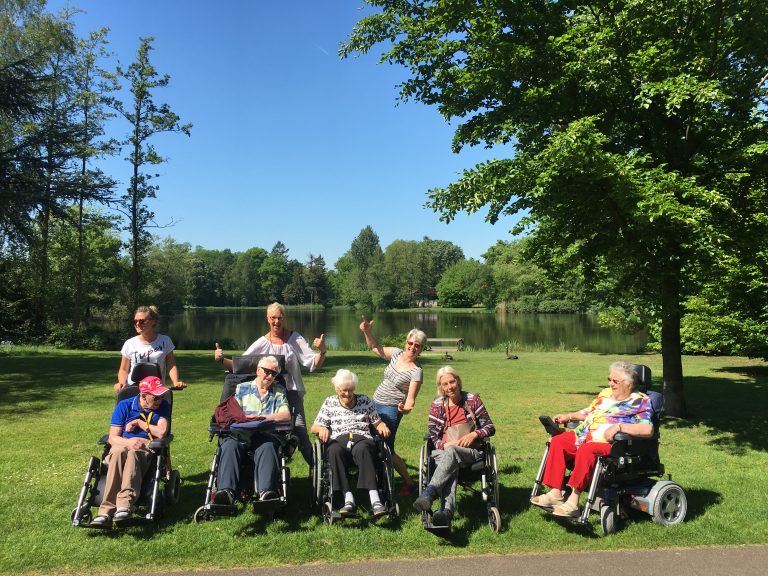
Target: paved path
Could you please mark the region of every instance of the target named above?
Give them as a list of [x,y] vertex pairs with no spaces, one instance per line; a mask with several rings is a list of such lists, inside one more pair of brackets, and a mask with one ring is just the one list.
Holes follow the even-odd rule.
[[531,554],[439,558],[426,560],[399,560],[338,564],[318,564],[282,567],[167,573],[168,576],[277,576],[454,576],[533,576],[595,576],[625,574],[632,576],[757,576],[768,573],[768,546],[745,546],[636,551]]

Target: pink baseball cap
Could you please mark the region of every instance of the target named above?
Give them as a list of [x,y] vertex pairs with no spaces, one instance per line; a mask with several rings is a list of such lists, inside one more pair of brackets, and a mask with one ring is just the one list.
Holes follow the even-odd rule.
[[162,380],[155,376],[147,376],[139,382],[139,391],[142,393],[147,393],[156,396],[160,396],[168,391],[170,389],[163,385]]

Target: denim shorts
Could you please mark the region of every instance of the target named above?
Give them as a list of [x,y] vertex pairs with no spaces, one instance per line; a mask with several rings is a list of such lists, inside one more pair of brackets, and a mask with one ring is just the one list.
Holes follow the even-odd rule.
[[385,439],[386,444],[389,446],[392,453],[395,453],[394,444],[395,446],[395,438],[398,427],[403,414],[398,411],[397,405],[386,405],[373,401],[373,405],[382,421],[386,424],[390,431],[389,437]]

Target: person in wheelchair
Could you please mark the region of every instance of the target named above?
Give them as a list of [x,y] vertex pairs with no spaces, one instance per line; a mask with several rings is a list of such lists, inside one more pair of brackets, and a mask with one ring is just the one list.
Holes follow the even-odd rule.
[[431,403],[428,420],[428,437],[434,448],[430,454],[437,465],[428,483],[414,502],[414,508],[422,512],[431,512],[433,501],[440,498],[441,504],[438,510],[432,514],[432,523],[436,526],[449,526],[454,514],[455,504],[455,493],[460,469],[469,466],[484,456],[478,448],[479,440],[495,435],[495,427],[479,395],[463,391],[461,378],[452,366],[444,366],[437,371],[436,378],[438,398]]
[[98,527],[110,527],[113,520],[118,521],[128,520],[132,516],[136,501],[141,491],[142,480],[151,463],[152,453],[149,448],[149,443],[154,439],[160,439],[167,435],[170,415],[170,404],[162,397],[168,390],[157,376],[148,376],[139,383],[139,395],[118,402],[112,414],[108,441],[110,448],[106,461],[108,465],[103,496],[97,515],[93,519],[90,525]]
[[[214,496],[214,503],[228,505],[234,504],[238,491],[241,463],[249,448],[253,450],[254,474],[254,489],[259,500],[265,501],[277,498],[280,464],[274,437],[269,434],[261,434],[256,431],[248,432],[246,436],[235,434],[222,437],[220,441],[221,455],[217,481],[217,490]],[[274,383],[279,373],[279,363],[274,356],[265,356],[258,362],[255,380],[239,383],[233,396],[249,420],[273,421],[277,423],[290,423],[291,416],[285,389],[280,385]]]
[[[608,455],[615,435],[622,432],[641,438],[650,438],[653,434],[651,404],[648,395],[633,390],[639,379],[636,365],[625,361],[617,361],[610,365],[608,380],[609,386],[600,392],[589,406],[577,412],[558,414],[552,418],[558,424],[566,424],[572,421],[580,422],[575,428],[552,437],[544,468],[543,484],[550,488],[549,492],[530,498],[532,504],[552,511],[553,515],[568,518],[580,517],[579,499],[582,492],[589,490],[598,457]],[[573,468],[568,483],[571,491],[567,501],[564,496],[566,468]]]
[[357,489],[368,490],[373,518],[378,518],[388,513],[386,507],[381,501],[376,478],[376,450],[371,430],[371,426],[385,439],[391,432],[379,416],[368,396],[363,394],[355,394],[358,378],[356,374],[346,369],[339,369],[332,379],[336,394],[325,399],[311,428],[311,432],[327,445],[327,456],[331,465],[334,495],[343,496],[343,504],[338,513],[343,517],[354,515],[356,511],[356,503],[346,472],[353,463],[358,469]]

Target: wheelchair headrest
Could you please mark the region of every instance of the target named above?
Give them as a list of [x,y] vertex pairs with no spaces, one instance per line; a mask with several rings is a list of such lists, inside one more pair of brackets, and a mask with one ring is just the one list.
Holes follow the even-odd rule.
[[233,355],[232,360],[233,365],[232,372],[234,374],[250,374],[255,375],[258,362],[263,358],[267,356],[271,356],[275,357],[279,365],[279,370],[281,373],[285,371],[285,355],[267,354],[253,354],[251,355]]
[[650,368],[645,365],[639,364],[635,366],[637,367],[638,379],[635,386],[635,390],[646,394],[652,383],[652,373]]
[[130,373],[129,380],[134,383],[138,383],[147,376],[155,376],[162,379],[162,376],[160,368],[158,364],[149,362],[140,362],[134,365]]

